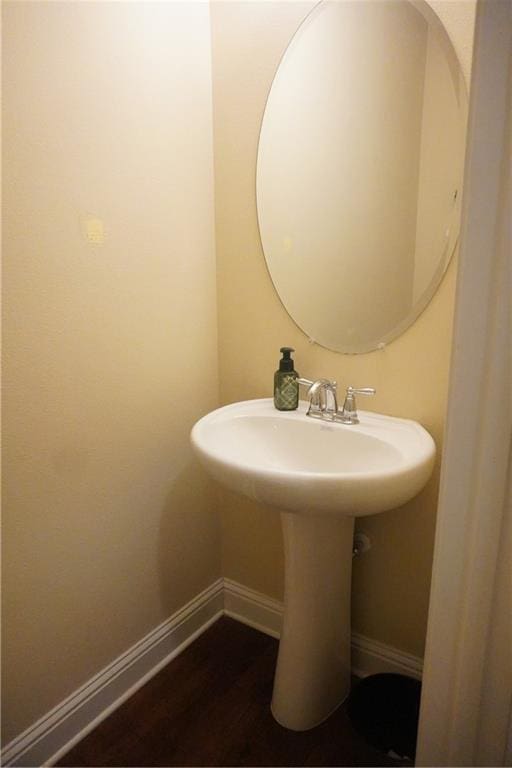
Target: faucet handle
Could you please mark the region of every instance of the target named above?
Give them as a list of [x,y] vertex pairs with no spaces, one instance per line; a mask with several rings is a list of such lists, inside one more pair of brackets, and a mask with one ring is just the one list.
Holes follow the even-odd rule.
[[348,386],[346,392],[347,396],[352,395],[376,395],[376,389],[372,387],[355,388],[351,386]]
[[372,395],[376,394],[376,389],[372,387],[355,388],[349,385],[346,390],[346,395],[344,404],[342,410],[337,415],[337,420],[345,424],[355,424],[359,423],[359,420],[356,406],[355,395]]
[[314,384],[314,381],[308,379],[303,377],[298,377],[297,382],[298,384],[309,388]]

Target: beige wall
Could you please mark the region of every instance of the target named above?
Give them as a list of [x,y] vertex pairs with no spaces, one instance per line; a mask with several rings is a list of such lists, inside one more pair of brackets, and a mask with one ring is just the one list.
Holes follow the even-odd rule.
[[[430,305],[408,331],[382,351],[361,355],[343,356],[309,344],[282,307],[269,279],[259,239],[255,203],[255,166],[259,128],[272,77],[286,45],[313,3],[279,2],[214,2],[212,6],[215,184],[221,400],[225,403],[246,398],[272,396],[272,376],[281,344],[293,345],[298,369],[303,376],[336,378],[341,385],[376,386],[377,394],[368,405],[374,410],[419,420],[431,433],[441,448],[447,390],[454,291],[455,266],[454,262]],[[417,655],[423,652],[429,589],[438,484],[438,468],[429,484],[415,500],[398,510],[362,520],[360,526],[372,538],[373,548],[354,565],[353,620],[354,630]],[[283,559],[279,519],[275,512],[223,492],[223,574],[275,597],[283,597]],[[436,10],[445,20],[468,79],[475,2],[435,2]]]
[[[8,2],[4,4],[4,278],[5,284],[3,592],[3,738],[8,741],[220,575],[219,531],[206,481],[191,458],[187,434],[194,420],[217,404],[217,364],[211,116],[211,68],[208,5],[200,3],[134,3]],[[93,245],[82,232],[87,214],[104,222],[104,245]]]

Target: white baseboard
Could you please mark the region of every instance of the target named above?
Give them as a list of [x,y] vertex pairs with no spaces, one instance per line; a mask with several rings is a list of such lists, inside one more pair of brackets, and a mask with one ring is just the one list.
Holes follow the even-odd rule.
[[423,659],[375,640],[353,632],[351,638],[352,662],[352,671],[356,676],[361,677],[379,673],[392,673],[406,675],[418,679],[422,679],[423,665]]
[[9,743],[2,752],[2,765],[17,766],[37,766],[53,764],[171,660],[182,651],[223,614],[223,582],[222,577],[120,656],[19,736]]
[[276,638],[280,636],[283,612],[283,603],[269,597],[225,577],[224,582],[224,611],[226,615]]
[[[221,578],[156,628],[6,746],[2,752],[2,766],[30,766],[53,765],[71,748],[224,614],[274,637],[279,637],[282,623],[283,603],[231,580]],[[360,635],[352,634],[352,660],[354,673],[362,677],[379,672],[395,672],[419,678],[423,669],[421,659]]]

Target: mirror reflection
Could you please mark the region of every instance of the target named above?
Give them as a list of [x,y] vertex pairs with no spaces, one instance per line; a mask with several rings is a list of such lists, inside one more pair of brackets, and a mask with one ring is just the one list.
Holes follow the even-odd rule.
[[257,168],[257,206],[262,243],[270,274],[281,301],[298,326],[314,341],[333,350],[352,353],[372,350],[400,335],[428,304],[441,280],[454,249],[458,233],[460,189],[463,162],[466,107],[466,91],[457,58],[442,26],[427,4],[400,0],[324,0],[307,16],[284,54],[270,91],[261,129]]

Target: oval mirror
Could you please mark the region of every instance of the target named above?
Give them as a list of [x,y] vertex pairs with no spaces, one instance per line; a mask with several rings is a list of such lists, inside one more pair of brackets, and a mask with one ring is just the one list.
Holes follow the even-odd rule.
[[269,94],[261,128],[257,166],[257,203],[260,234],[269,272],[280,299],[296,324],[314,341],[333,350],[352,353],[371,351],[395,338],[411,324],[430,301],[443,276],[457,241],[467,102],[465,85],[455,52],[441,23],[426,3],[403,0],[323,0],[305,19],[283,56]]

